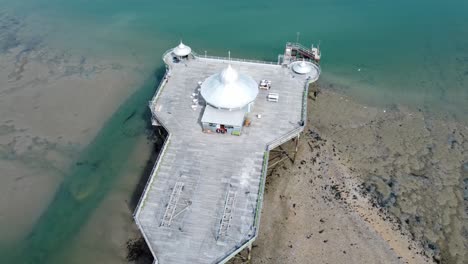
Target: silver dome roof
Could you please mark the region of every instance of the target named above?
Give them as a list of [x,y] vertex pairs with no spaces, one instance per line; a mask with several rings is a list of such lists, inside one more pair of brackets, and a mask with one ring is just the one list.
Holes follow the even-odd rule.
[[249,76],[245,74],[239,73],[228,64],[228,67],[221,72],[208,77],[201,86],[201,94],[208,104],[218,108],[231,109],[236,109],[241,108],[254,101],[258,93],[258,84]]

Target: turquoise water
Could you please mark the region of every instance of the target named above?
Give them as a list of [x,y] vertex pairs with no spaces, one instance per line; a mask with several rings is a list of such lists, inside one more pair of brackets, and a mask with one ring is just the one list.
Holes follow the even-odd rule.
[[45,32],[48,45],[86,51],[101,56],[136,57],[145,66],[158,64],[161,53],[182,39],[200,53],[224,55],[230,50],[233,57],[251,57],[276,60],[276,55],[281,52],[285,41],[295,41],[296,32],[300,32],[300,42],[306,44],[322,42],[324,79],[347,86],[347,91],[366,102],[384,105],[390,103],[404,103],[451,113],[461,117],[468,111],[468,71],[467,67],[468,59],[468,2],[463,0],[439,1],[375,1],[371,0],[297,1],[289,5],[282,1],[190,1],[186,0],[170,1],[107,1],[56,1],[34,0],[5,4],[37,23],[38,33]]
[[[320,42],[323,54],[323,81],[330,83],[362,102],[384,106],[397,103],[466,120],[468,109],[468,1],[459,0],[445,1],[413,1],[333,0],[288,2],[275,0],[265,1],[199,1],[177,0],[173,1],[75,0],[64,1],[50,0],[32,0],[12,1],[0,0],[1,9],[25,20],[27,34],[40,37],[44,45],[104,60],[117,58],[139,64],[143,72],[149,72],[162,66],[160,58],[161,54],[181,39],[199,53],[226,56],[229,49],[232,56],[272,60],[282,51],[285,41],[295,41],[299,31],[299,41],[306,45]],[[82,153],[75,166],[71,167],[56,195],[28,236],[15,247],[15,262],[44,263],[71,241],[111,189],[127,159],[126,153],[135,143],[136,135],[144,132],[144,118],[141,113],[145,110],[147,101],[153,93],[153,88],[149,83],[131,96],[104,126],[99,134]]]

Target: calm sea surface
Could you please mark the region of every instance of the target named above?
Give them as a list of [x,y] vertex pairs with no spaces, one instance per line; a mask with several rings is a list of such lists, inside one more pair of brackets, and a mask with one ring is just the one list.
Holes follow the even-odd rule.
[[[130,192],[115,189],[123,171],[128,171],[130,154],[145,135],[146,103],[154,92],[152,72],[162,67],[161,54],[182,40],[200,54],[227,56],[229,49],[232,56],[276,61],[277,54],[282,52],[286,41],[295,41],[297,37],[305,46],[321,42],[323,80],[364,103],[386,107],[395,103],[466,121],[468,114],[468,0],[386,1],[364,0],[254,1],[200,1],[178,0],[169,1],[145,0],[67,0],[0,0],[1,11],[24,20],[25,28],[22,33],[39,39],[47,47],[104,60],[125,60],[139,65],[149,81],[126,100],[110,120],[104,124],[94,124],[102,131],[79,156],[79,161],[67,171],[55,197],[27,236],[5,244],[12,245],[0,251],[9,251],[9,262],[48,263],[54,258],[63,264],[68,257],[79,263],[77,252],[86,252],[75,239],[110,194]],[[96,246],[113,242],[95,239]],[[133,170],[136,175],[142,168]],[[93,248],[92,242],[85,247]]]

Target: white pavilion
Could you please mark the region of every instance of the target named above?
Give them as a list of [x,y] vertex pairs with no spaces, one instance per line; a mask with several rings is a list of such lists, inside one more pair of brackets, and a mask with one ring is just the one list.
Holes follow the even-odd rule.
[[226,133],[236,135],[240,135],[246,114],[251,111],[255,100],[258,94],[258,84],[253,78],[245,74],[237,72],[230,64],[224,70],[209,77],[201,84],[201,94],[206,102],[206,106],[201,120],[204,132],[209,132]]
[[172,50],[173,55],[178,59],[180,60],[183,59],[187,59],[189,55],[190,55],[192,51],[190,47],[186,45],[181,41],[179,45]]

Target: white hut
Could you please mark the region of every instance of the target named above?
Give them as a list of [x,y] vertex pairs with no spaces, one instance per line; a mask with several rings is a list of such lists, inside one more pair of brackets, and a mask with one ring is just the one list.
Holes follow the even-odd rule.
[[245,114],[250,111],[258,94],[258,84],[249,76],[243,73],[239,73],[229,65],[226,69],[207,78],[201,85],[201,94],[207,104],[202,119],[203,127],[205,131],[211,131],[221,133],[229,133],[239,135],[244,122]]
[[182,43],[182,40],[179,45],[172,50],[174,51],[172,51],[175,56],[180,59],[185,58],[186,58],[190,55],[192,51],[190,47]]

